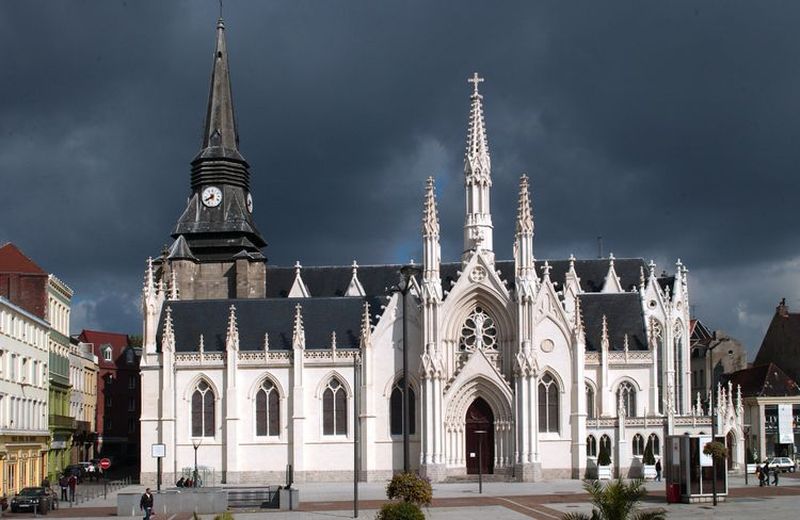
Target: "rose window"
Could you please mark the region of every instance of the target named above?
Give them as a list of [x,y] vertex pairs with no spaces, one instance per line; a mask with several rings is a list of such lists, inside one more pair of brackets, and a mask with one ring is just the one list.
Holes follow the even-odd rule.
[[460,349],[467,351],[496,349],[497,333],[494,321],[481,307],[476,307],[475,309],[465,321],[462,327],[460,345]]

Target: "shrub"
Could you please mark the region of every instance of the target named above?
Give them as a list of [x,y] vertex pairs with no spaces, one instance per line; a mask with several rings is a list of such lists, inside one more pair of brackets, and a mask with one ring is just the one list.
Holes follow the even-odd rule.
[[424,514],[416,504],[409,502],[391,502],[383,505],[376,516],[376,520],[425,520]]
[[214,520],[234,520],[234,517],[232,513],[228,512],[224,512],[214,517]]
[[427,505],[431,503],[432,497],[432,490],[430,482],[412,473],[401,473],[394,476],[387,485],[386,491],[388,499],[398,499],[404,502],[421,505]]
[[561,520],[666,520],[666,513],[665,509],[659,509],[643,511],[638,507],[647,492],[641,480],[624,481],[620,478],[615,481],[611,481],[604,486],[597,480],[585,483],[584,488],[591,496],[591,501],[594,507],[591,515],[580,513],[566,513]]
[[750,449],[746,450],[745,449],[746,460],[746,464],[755,464],[757,460],[754,450]]

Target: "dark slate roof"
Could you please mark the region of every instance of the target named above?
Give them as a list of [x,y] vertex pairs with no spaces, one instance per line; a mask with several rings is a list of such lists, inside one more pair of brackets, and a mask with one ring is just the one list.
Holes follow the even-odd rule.
[[779,397],[800,395],[800,388],[797,383],[775,364],[770,364],[737,371],[722,377],[726,385],[729,380],[734,388],[739,384],[743,397]]
[[[307,349],[330,348],[332,332],[336,331],[337,347],[354,348],[358,346],[362,313],[365,299],[356,297],[338,298],[287,298],[167,301],[159,321],[161,324],[156,341],[161,344],[164,314],[167,307],[171,308],[176,339],[176,351],[181,352],[197,351],[200,335],[203,334],[205,351],[210,352],[224,351],[230,305],[235,305],[241,350],[262,350],[264,345],[264,334],[269,333],[269,350],[286,350],[292,348],[292,334],[296,304],[301,304]],[[374,320],[375,314],[381,311],[381,303],[374,298],[370,302],[370,313]]]
[[[302,267],[301,276],[312,297],[327,297],[342,296],[346,290],[352,275],[352,266],[325,266],[321,267]],[[386,295],[399,280],[401,264],[358,266],[358,277],[367,295],[372,296]],[[581,281],[581,289],[586,292],[599,292],[603,287],[609,266],[608,259],[575,260],[575,268]],[[287,297],[295,277],[295,268],[268,266],[266,277],[266,297]],[[648,267],[642,259],[615,259],[615,269],[624,290],[630,291],[633,286],[639,284],[640,268]],[[463,268],[461,262],[441,263],[440,273],[444,290],[450,290],[453,281],[458,279],[457,272]],[[569,260],[548,260],[551,267],[551,279],[555,282],[558,289],[562,288],[569,265]],[[515,278],[513,260],[496,261],[496,269],[500,271],[501,278],[507,281],[509,289],[513,289]],[[541,268],[546,260],[540,260],[535,263],[537,272],[541,275]]]
[[766,332],[754,361],[754,365],[767,365],[771,363],[779,364],[786,373],[796,381],[800,379],[800,313],[790,313],[783,301],[778,307]]
[[601,347],[602,325],[602,317],[606,314],[611,350],[624,350],[624,335],[628,334],[629,350],[647,350],[645,324],[640,297],[638,293],[595,294],[588,293],[579,296],[585,329],[587,351],[599,351]]

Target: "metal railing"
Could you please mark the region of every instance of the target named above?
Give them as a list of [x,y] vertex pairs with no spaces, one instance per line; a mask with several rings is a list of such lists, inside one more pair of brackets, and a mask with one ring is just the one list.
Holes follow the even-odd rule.
[[[61,500],[60,488],[54,488],[54,494],[58,499],[56,502],[58,507],[71,507],[79,505],[95,499],[101,498],[106,499],[109,493],[112,493],[130,485],[134,484],[132,477],[128,476],[120,479],[107,480],[100,482],[96,485],[78,485],[73,500]],[[68,497],[71,496],[68,490]]]

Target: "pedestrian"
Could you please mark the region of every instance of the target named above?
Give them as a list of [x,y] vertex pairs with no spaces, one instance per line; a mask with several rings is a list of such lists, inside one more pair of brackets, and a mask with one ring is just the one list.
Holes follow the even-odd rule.
[[61,491],[61,500],[66,502],[68,499],[68,494],[67,496],[69,480],[66,474],[62,474],[59,480],[59,484]]
[[69,497],[70,502],[74,502],[75,500],[76,489],[78,478],[73,474],[68,478],[68,483],[70,498]]
[[176,483],[176,487],[180,488],[184,487],[185,481],[184,477],[181,477]]
[[146,489],[140,500],[140,507],[144,513],[144,520],[148,520],[151,518],[153,505],[153,497],[150,491],[150,488],[146,488]]
[[662,467],[661,463],[661,459],[659,458],[656,462],[655,466],[656,476],[656,481],[660,482],[661,481]]
[[779,477],[780,469],[779,467],[775,467],[773,470],[773,484],[774,486],[778,486]]

